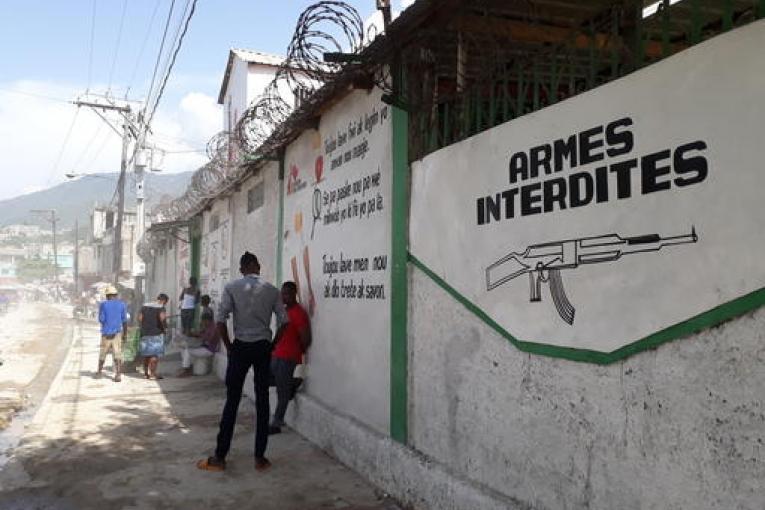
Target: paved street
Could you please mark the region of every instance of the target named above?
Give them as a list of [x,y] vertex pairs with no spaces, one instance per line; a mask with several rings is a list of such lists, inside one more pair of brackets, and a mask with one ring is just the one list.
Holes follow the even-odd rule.
[[[214,376],[180,379],[170,376],[160,381],[149,381],[132,372],[119,383],[93,377],[98,351],[98,331],[95,323],[81,322],[71,328],[73,345],[51,390],[28,426],[20,445],[0,472],[0,508],[7,510],[43,510],[219,508],[300,509],[334,508],[384,510],[397,508],[359,477],[291,431],[271,438],[268,454],[274,465],[267,473],[255,473],[252,462],[253,409],[249,400],[243,400],[228,469],[225,473],[209,473],[196,470],[195,461],[211,453],[224,396],[224,385]],[[165,375],[174,374],[179,362],[167,361],[160,368]]]

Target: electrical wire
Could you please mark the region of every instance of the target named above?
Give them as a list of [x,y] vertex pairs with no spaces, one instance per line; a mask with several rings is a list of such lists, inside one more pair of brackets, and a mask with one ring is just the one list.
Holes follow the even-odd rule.
[[102,132],[104,127],[103,123],[99,122],[93,135],[90,140],[85,146],[78,157],[75,161],[72,167],[73,172],[76,172],[84,158],[93,146],[96,139]]
[[0,88],[0,92],[4,92],[9,93],[44,99],[51,101],[64,103],[71,104],[71,100],[60,98],[29,92],[17,90],[10,89]]
[[56,175],[65,150],[67,146],[77,120],[80,109],[78,107],[74,113],[71,123],[67,131],[60,149],[57,156],[54,164],[48,178],[47,183],[50,184]]
[[88,65],[88,72],[86,94],[89,89],[91,84],[92,76],[93,55],[94,47],[95,30],[96,16],[96,6],[97,0],[93,0],[92,5],[91,27],[90,34],[89,54]]
[[125,96],[126,100],[134,81],[146,47],[159,7],[161,2],[158,0],[155,3],[147,29],[142,42],[134,68],[131,74]]
[[106,134],[97,150],[84,167],[88,169],[88,170],[92,170],[94,164],[97,159],[105,147],[107,143],[110,139],[110,132],[107,131]]
[[[357,11],[345,2],[333,0],[322,0],[308,7],[300,16],[287,52],[287,57],[261,95],[254,99],[231,132],[225,131],[216,134],[208,141],[206,150],[209,162],[195,171],[183,195],[154,209],[156,221],[173,221],[192,213],[208,200],[218,195],[222,189],[233,184],[247,172],[247,166],[241,164],[246,156],[265,156],[283,141],[275,134],[292,113],[294,108],[282,98],[282,90],[291,90],[294,96],[306,100],[316,90],[344,69],[346,65],[324,62],[324,54],[328,52],[357,53],[363,48],[365,37],[362,20]],[[189,16],[153,106],[150,121],[158,104],[191,15]],[[155,240],[148,233],[140,243],[141,257],[147,260],[151,258]]]
[[123,0],[123,6],[119,26],[115,47],[114,54],[112,60],[112,64],[109,76],[107,91],[110,91],[117,60],[121,43],[121,39],[124,25],[124,21],[126,13],[127,5],[127,0]]
[[171,2],[163,33],[152,76],[146,96],[146,102],[143,111],[144,118],[145,116],[146,109],[153,90],[159,66],[163,52],[165,43],[175,4],[175,0],[171,0]]
[[176,46],[172,54],[171,60],[163,79],[150,114],[146,119],[145,126],[149,127],[158,107],[179,53],[181,48],[191,20],[195,12],[197,0],[192,0],[191,4],[191,8],[185,22]]

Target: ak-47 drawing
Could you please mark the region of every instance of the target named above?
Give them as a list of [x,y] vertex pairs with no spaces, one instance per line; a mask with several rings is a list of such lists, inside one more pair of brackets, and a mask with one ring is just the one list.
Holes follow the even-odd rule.
[[541,282],[549,283],[553,301],[561,318],[570,325],[574,323],[575,309],[566,296],[560,273],[564,269],[574,269],[583,264],[591,264],[616,261],[624,255],[656,251],[666,246],[698,242],[698,237],[693,227],[690,234],[664,238],[654,234],[624,238],[616,234],[612,234],[531,245],[522,253],[512,252],[486,268],[486,276],[487,290],[490,291],[524,274],[528,274],[530,281],[530,302],[541,302]]

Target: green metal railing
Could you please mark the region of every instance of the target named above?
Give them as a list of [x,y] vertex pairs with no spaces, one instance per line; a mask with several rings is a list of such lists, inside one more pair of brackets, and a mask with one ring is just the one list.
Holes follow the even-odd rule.
[[[531,47],[527,44],[519,51],[513,52],[514,43],[510,39],[494,46],[503,46],[503,53],[492,57],[490,67],[484,64],[469,76],[459,77],[438,71],[439,66],[437,49],[428,49],[437,61],[428,68],[419,63],[418,68],[407,72],[409,79],[406,90],[419,92],[405,99],[409,106],[410,160],[417,160],[429,153],[495,126],[535,111],[619,78],[717,35],[765,17],[765,0],[683,0],[673,4],[664,0],[653,14],[643,17],[644,4],[618,2],[586,23],[555,45],[543,44]],[[490,51],[476,44],[465,51],[467,60],[484,58]],[[455,55],[443,51],[442,60],[448,63]],[[443,82],[450,84],[454,91],[444,93]],[[423,48],[414,47],[409,51],[423,53]],[[546,30],[544,23],[537,22],[537,29]],[[412,60],[422,59],[418,54]],[[459,86],[460,77],[465,84]]]

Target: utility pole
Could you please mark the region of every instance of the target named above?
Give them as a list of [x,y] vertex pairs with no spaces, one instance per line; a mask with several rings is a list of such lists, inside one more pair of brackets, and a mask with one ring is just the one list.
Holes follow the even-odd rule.
[[118,203],[117,208],[117,219],[114,231],[113,258],[112,267],[114,275],[114,283],[118,284],[119,276],[122,265],[122,231],[124,215],[125,186],[128,163],[128,152],[131,136],[138,139],[138,131],[132,118],[129,105],[122,106],[110,103],[104,103],[78,100],[72,102],[78,106],[84,106],[92,108],[114,131],[119,132],[99,111],[117,111],[123,116],[122,145],[120,174],[117,186]]
[[50,215],[49,220],[52,226],[53,248],[53,256],[54,276],[56,301],[60,301],[61,296],[60,291],[58,266],[57,247],[57,223],[58,219],[56,215],[56,211],[53,209],[37,209],[35,210],[31,210],[32,213],[41,213]]
[[74,259],[73,263],[74,281],[74,295],[73,297],[76,304],[78,301],[80,296],[79,283],[79,237],[78,220],[75,220],[74,235]]
[[113,269],[114,275],[114,284],[118,283],[119,275],[122,265],[122,231],[124,215],[125,187],[127,168],[127,157],[129,144],[128,127],[127,122],[123,126],[123,135],[120,174],[117,186],[118,199],[117,212],[117,219],[114,231]]

